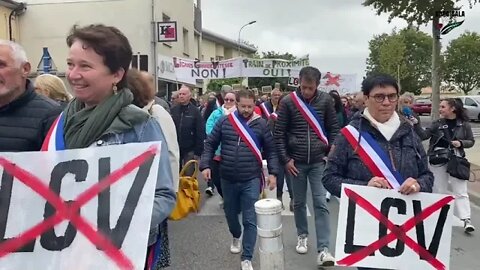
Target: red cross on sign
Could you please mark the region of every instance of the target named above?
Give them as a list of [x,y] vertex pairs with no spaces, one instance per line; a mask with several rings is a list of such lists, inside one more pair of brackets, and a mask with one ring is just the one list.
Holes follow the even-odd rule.
[[43,198],[55,208],[56,214],[39,223],[15,237],[0,243],[0,259],[7,256],[43,234],[48,230],[67,220],[94,245],[101,250],[121,269],[134,269],[132,262],[126,255],[111,242],[111,240],[101,233],[79,214],[79,209],[90,201],[95,198],[103,191],[112,185],[116,183],[156,155],[158,151],[158,145],[153,145],[147,150],[129,161],[120,168],[116,170],[80,194],[73,203],[66,204],[63,199],[50,189],[48,185],[43,181],[31,173],[3,157],[0,157],[0,165],[7,172],[28,187],[34,192]]

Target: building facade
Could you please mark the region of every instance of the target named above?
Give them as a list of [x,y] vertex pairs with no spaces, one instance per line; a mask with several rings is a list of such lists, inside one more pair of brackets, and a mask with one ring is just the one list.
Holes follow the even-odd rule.
[[20,40],[19,39],[18,22],[18,18],[25,10],[25,4],[11,0],[0,0],[0,39],[16,41]]

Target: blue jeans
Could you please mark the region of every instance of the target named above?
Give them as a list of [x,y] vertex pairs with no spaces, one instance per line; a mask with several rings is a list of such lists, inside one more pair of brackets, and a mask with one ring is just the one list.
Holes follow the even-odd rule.
[[243,243],[243,251],[241,256],[241,260],[252,260],[256,242],[257,234],[257,228],[256,215],[254,205],[259,198],[260,194],[260,178],[256,178],[245,182],[231,182],[221,178],[221,183],[224,200],[224,209],[227,222],[230,232],[234,238],[239,238],[242,234],[242,228],[240,224],[238,215],[240,211],[242,212],[243,234],[242,245]]
[[294,215],[298,235],[308,235],[308,229],[306,205],[308,179],[312,193],[315,221],[315,225],[317,240],[317,249],[319,252],[329,247],[330,232],[329,213],[326,200],[326,190],[323,185],[322,181],[322,177],[325,166],[325,162],[309,164],[294,163],[299,172],[297,176],[292,176],[293,200]]
[[283,194],[284,183],[286,182],[289,195],[290,199],[292,199],[292,194],[291,181],[292,177],[288,174],[290,173],[286,173],[283,167],[281,167],[277,176],[277,183],[276,181],[277,187],[277,198],[281,198]]

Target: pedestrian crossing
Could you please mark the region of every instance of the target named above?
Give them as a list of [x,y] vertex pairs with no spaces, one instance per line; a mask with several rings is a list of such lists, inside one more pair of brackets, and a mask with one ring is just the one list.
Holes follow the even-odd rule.
[[[217,192],[214,196],[209,198],[205,196],[204,198],[205,202],[197,215],[200,216],[224,216],[224,211],[220,204],[221,198]],[[293,216],[293,212],[290,211],[289,208],[290,199],[287,190],[284,190],[282,201],[285,209],[282,212],[282,216]],[[266,198],[276,198],[276,189],[272,190],[274,191],[266,190]],[[307,204],[307,216],[310,217],[311,215]]]

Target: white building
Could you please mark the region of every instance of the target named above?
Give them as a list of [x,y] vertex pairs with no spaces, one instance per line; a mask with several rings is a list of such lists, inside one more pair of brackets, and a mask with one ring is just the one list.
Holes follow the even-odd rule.
[[[210,51],[203,52],[201,8],[201,0],[25,0],[28,9],[17,19],[19,23],[19,35],[18,42],[24,46],[35,71],[42,58],[43,48],[47,48],[60,76],[65,73],[68,49],[66,43],[66,38],[73,25],[85,26],[84,25],[100,23],[117,27],[127,36],[130,41],[134,54],[132,61],[133,66],[159,76],[158,89],[170,92],[178,87],[173,71],[171,57],[195,58],[208,60],[212,57],[230,58],[236,55],[237,42],[217,36],[207,30],[205,47],[209,50],[214,47],[216,51],[215,55],[211,55]],[[176,21],[177,27],[177,42],[158,42],[157,22]],[[251,54],[256,50],[244,45],[240,45],[241,54]],[[199,82],[196,86],[201,88],[203,83]]]

